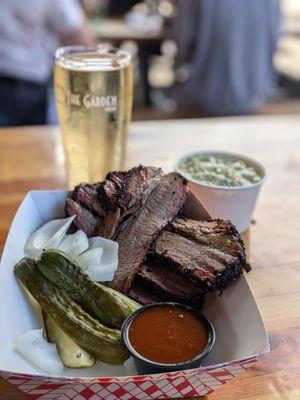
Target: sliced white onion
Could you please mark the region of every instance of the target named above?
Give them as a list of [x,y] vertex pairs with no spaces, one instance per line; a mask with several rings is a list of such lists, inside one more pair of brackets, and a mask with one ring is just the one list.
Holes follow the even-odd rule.
[[89,245],[89,249],[97,248],[98,247],[102,247],[103,242],[102,237],[98,236],[94,237],[92,237],[88,239]]
[[91,265],[87,271],[86,271],[91,278],[92,279],[97,282],[105,282],[112,281],[114,278],[115,271],[106,273],[101,273],[103,272],[99,271],[99,265]]
[[80,254],[84,252],[88,249],[89,245],[88,239],[84,231],[80,230],[79,230],[72,234],[66,235],[58,246],[57,248],[63,251],[72,257],[76,257]]
[[106,266],[113,271],[115,271],[118,267],[118,247],[119,247],[117,242],[97,236],[98,237],[95,237],[89,238],[89,249],[100,247],[104,248],[103,249],[103,254],[101,260],[101,265]]
[[101,262],[103,250],[100,246],[96,248],[93,248],[88,250],[80,255],[77,260],[82,269],[95,281],[100,282],[111,280],[113,280],[115,270],[112,270],[111,266],[106,265]]
[[28,331],[20,336],[17,340],[15,344],[16,350],[20,353],[29,361],[36,366],[49,373],[55,375],[62,375],[63,371],[63,364],[57,352],[55,345],[47,342],[43,337],[43,333],[42,328],[38,330],[32,330]]
[[115,272],[118,266],[118,243],[98,236],[89,239],[89,249],[78,257],[78,261],[81,266],[89,275],[93,280],[100,282],[113,280]]
[[65,235],[75,216],[67,218],[54,220],[48,222],[31,235],[25,245],[24,250],[27,254],[35,257],[39,257],[44,249],[55,248],[62,250],[70,256],[75,258],[83,269],[88,273],[93,280],[98,281],[109,281],[113,280],[114,274],[118,266],[118,243],[98,236],[88,239],[85,233],[80,229],[75,234]]
[[24,247],[24,252],[29,255],[35,257],[39,257],[44,249],[51,248],[56,248],[60,243],[64,237],[67,231],[75,217],[75,215],[70,217],[61,219],[57,219],[50,221],[42,226],[29,237]]
[[102,247],[98,247],[96,248],[88,249],[88,250],[79,255],[77,259],[79,264],[84,270],[88,270],[88,268],[92,265],[100,265],[103,252],[103,248]]

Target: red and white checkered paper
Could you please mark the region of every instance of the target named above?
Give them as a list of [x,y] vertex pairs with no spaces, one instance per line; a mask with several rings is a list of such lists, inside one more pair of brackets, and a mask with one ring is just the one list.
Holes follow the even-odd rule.
[[0,376],[7,380],[33,399],[44,400],[103,400],[139,400],[177,398],[184,398],[209,394],[254,364],[261,356],[243,360],[235,361],[225,365],[216,367],[204,367],[198,369],[174,372],[159,375],[149,376],[142,375],[138,376],[103,378],[52,378],[39,376],[15,374],[4,372],[0,372]]

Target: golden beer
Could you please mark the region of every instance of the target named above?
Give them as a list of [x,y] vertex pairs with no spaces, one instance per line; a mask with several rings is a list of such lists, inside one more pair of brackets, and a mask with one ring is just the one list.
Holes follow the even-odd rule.
[[107,172],[123,168],[125,153],[127,132],[131,117],[132,99],[132,74],[129,53],[106,46],[100,46],[84,48],[72,47],[57,49],[54,78],[56,101],[66,160],[68,187],[72,188],[80,182],[87,182],[92,183],[104,179]]

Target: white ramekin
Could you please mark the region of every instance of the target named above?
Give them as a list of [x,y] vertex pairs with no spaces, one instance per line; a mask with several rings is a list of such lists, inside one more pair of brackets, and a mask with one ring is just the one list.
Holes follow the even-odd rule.
[[[214,218],[228,219],[234,224],[240,233],[244,232],[249,226],[261,186],[266,178],[266,172],[264,167],[258,162],[246,156],[234,153],[218,151],[196,151],[185,155],[178,160],[175,165],[175,170],[184,177],[188,181],[188,185]],[[180,171],[179,167],[187,158],[198,154],[204,155],[221,156],[227,158],[245,161],[249,165],[253,166],[257,170],[261,176],[261,180],[259,182],[245,186],[233,187],[227,187],[215,185],[208,185],[191,178]]]

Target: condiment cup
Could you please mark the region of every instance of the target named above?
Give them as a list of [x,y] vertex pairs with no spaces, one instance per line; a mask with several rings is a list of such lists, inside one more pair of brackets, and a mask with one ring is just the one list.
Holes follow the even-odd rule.
[[[161,302],[144,306],[137,310],[127,317],[122,326],[121,331],[122,342],[135,361],[136,368],[139,374],[144,375],[182,370],[186,370],[196,368],[200,366],[202,361],[210,352],[214,345],[216,336],[214,328],[212,324],[203,314],[188,306],[179,303],[171,302]],[[164,306],[181,307],[191,312],[202,321],[207,329],[208,337],[207,345],[201,353],[192,359],[184,362],[173,364],[169,364],[161,363],[147,359],[137,352],[131,344],[129,338],[129,330],[132,322],[142,313],[146,310],[153,307],[162,307]]]
[[[181,157],[175,164],[175,170],[188,181],[188,185],[194,193],[204,205],[213,218],[219,218],[231,221],[240,233],[246,231],[250,224],[252,216],[260,189],[266,178],[266,171],[262,164],[253,159],[246,156],[235,153],[216,151],[195,151]],[[219,156],[230,159],[245,161],[248,165],[253,166],[262,178],[258,182],[245,186],[241,186],[231,187],[215,185],[208,185],[190,177],[180,170],[180,166],[189,158],[196,155],[206,155]]]

